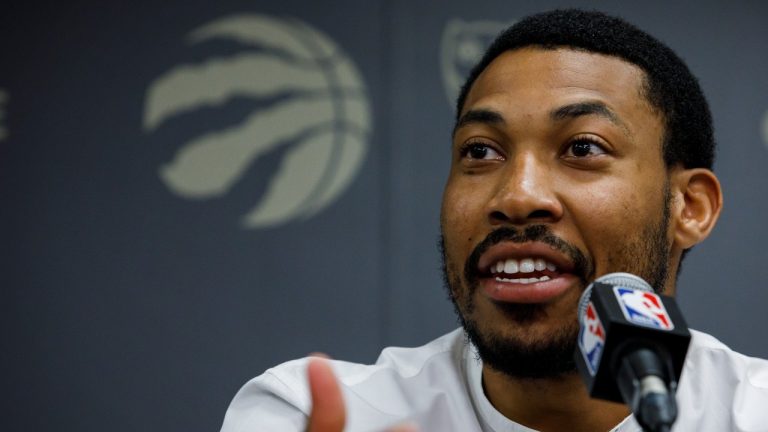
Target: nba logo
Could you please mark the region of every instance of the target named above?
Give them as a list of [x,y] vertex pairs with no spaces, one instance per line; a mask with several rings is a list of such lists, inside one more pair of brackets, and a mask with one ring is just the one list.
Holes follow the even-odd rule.
[[588,367],[590,374],[594,376],[597,370],[605,343],[605,331],[593,305],[590,301],[582,319],[582,324],[580,328],[578,343],[586,364]]
[[627,321],[648,327],[664,330],[672,330],[674,326],[659,296],[651,292],[636,290],[630,288],[617,286],[614,289],[618,302]]

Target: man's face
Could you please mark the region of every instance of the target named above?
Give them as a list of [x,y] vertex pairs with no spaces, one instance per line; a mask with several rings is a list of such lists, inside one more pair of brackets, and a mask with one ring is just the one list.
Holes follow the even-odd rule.
[[457,123],[452,143],[452,164],[443,199],[441,219],[446,280],[459,316],[487,365],[517,377],[547,377],[572,371],[571,359],[578,329],[576,314],[578,299],[588,282],[604,274],[621,271],[637,274],[659,289],[671,284],[666,270],[669,263],[671,237],[668,231],[669,199],[668,172],[660,153],[663,134],[662,120],[644,96],[642,70],[617,58],[567,49],[549,50],[527,48],[506,52],[493,61],[473,84]]

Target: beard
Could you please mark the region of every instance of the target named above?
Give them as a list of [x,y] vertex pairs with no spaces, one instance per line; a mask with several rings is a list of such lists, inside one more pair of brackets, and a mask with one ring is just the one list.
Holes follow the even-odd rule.
[[[502,242],[522,243],[535,241],[547,244],[567,256],[574,265],[573,274],[580,280],[582,292],[595,277],[594,263],[579,249],[553,234],[547,225],[531,225],[522,230],[506,227],[496,229],[477,245],[462,268],[451,261],[446,251],[444,237],[441,233],[439,244],[442,260],[442,269],[444,284],[464,331],[484,364],[513,378],[522,379],[548,379],[576,373],[575,355],[579,326],[576,311],[577,305],[573,304],[573,320],[547,334],[532,338],[523,338],[521,333],[509,336],[500,331],[482,329],[475,314],[475,295],[479,286],[478,260],[491,247]],[[622,271],[635,274],[647,281],[658,292],[663,292],[668,275],[670,245],[667,240],[670,206],[670,190],[666,184],[661,218],[658,222],[646,224],[638,235],[619,246],[610,258],[611,271]],[[525,332],[526,325],[548,317],[545,304],[524,304],[496,303],[495,307],[521,332]]]

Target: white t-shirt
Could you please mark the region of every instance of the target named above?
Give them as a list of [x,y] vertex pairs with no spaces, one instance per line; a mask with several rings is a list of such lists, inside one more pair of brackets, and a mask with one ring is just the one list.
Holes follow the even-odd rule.
[[[458,329],[419,348],[385,348],[375,365],[365,365],[333,360],[333,368],[340,380],[347,408],[347,431],[379,431],[407,420],[417,424],[421,431],[450,432],[529,432],[533,430],[506,418],[493,407],[484,394],[481,382],[482,364],[462,330]],[[714,338],[701,332],[691,331],[693,335],[677,393],[679,412],[673,431],[719,432],[768,431],[768,361],[749,357],[734,352]],[[235,396],[225,416],[221,432],[303,432],[311,404],[306,378],[306,358],[282,364],[249,381]],[[614,432],[640,432],[641,428],[631,415],[614,428]]]

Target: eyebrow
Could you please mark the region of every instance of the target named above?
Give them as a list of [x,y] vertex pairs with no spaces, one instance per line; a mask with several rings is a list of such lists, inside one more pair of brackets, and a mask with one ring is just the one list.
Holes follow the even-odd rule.
[[[561,121],[586,116],[595,115],[604,118],[622,129],[627,135],[631,135],[629,129],[619,116],[604,103],[599,101],[586,101],[566,105],[553,109],[549,114],[551,120],[556,121]],[[488,109],[481,108],[469,110],[459,118],[453,130],[453,136],[457,130],[469,124],[505,125],[506,123],[501,113]]]
[[462,115],[458,120],[453,130],[454,136],[457,130],[469,124],[478,123],[492,125],[502,125],[506,123],[503,117],[499,112],[487,109],[471,109]]
[[575,103],[563,106],[555,109],[550,112],[550,118],[554,121],[559,121],[577,118],[583,116],[595,115],[604,118],[623,129],[629,135],[629,129],[626,124],[622,121],[618,115],[602,102],[596,101],[589,101]]

